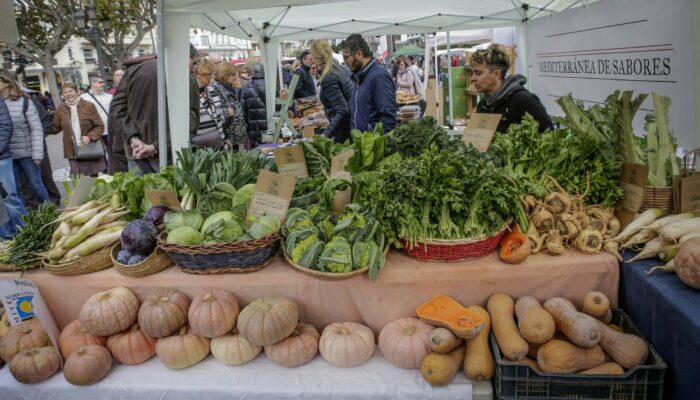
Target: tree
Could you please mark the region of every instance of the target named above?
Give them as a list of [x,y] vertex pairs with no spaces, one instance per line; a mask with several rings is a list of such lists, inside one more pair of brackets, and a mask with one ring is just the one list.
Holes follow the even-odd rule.
[[156,25],[156,0],[95,0],[99,21],[109,20],[111,29],[105,33],[113,35],[113,42],[107,41],[108,35],[98,40],[90,40],[94,47],[101,46],[105,58],[104,62],[113,69],[122,68],[124,62],[140,44],[143,39]]
[[19,43],[15,45],[5,44],[6,47],[40,65],[44,68],[48,80],[49,90],[55,103],[61,100],[59,94],[54,68],[54,56],[67,44],[69,39],[74,33],[74,25],[70,18],[73,12],[79,5],[79,0],[14,0],[14,7],[19,35]]

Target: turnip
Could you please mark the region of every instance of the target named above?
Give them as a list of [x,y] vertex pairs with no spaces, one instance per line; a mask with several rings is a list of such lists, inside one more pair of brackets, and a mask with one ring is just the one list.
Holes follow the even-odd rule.
[[624,242],[632,236],[642,230],[646,226],[650,224],[662,215],[662,211],[657,208],[651,208],[638,215],[636,219],[626,226],[616,237],[611,240],[619,242]]
[[610,241],[606,241],[603,246],[604,251],[615,256],[618,260],[618,261],[622,262],[624,260],[619,252],[619,244],[618,242]]

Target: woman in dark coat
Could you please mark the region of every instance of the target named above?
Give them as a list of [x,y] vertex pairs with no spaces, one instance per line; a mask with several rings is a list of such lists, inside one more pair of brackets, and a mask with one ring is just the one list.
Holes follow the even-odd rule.
[[254,147],[262,142],[262,134],[268,130],[267,117],[264,67],[262,63],[258,62],[253,67],[252,80],[245,86],[244,93],[245,115],[245,121],[248,131],[248,138],[250,139],[252,147]]
[[333,52],[328,41],[318,40],[312,43],[310,51],[313,60],[320,72],[320,80],[321,84],[320,99],[324,107],[329,124],[323,134],[332,139],[336,143],[341,143],[350,138],[350,107],[349,103],[355,86],[350,78],[349,72],[338,63],[333,57]]

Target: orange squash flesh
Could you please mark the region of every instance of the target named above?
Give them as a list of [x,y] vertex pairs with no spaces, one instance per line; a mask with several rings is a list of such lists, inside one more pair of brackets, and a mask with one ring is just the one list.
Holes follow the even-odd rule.
[[531,247],[529,239],[527,235],[523,234],[518,224],[514,224],[512,230],[503,237],[500,242],[500,247],[499,258],[504,262],[511,264],[517,264],[525,260],[531,253]]
[[435,297],[429,301],[419,306],[416,310],[418,317],[435,326],[441,326],[449,329],[457,336],[466,339],[474,338],[483,329],[484,323],[484,319],[478,314],[464,307],[449,296],[443,295]]

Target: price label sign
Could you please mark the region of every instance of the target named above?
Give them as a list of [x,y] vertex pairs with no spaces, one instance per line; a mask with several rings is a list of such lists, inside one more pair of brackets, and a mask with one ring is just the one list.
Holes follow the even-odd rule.
[[170,190],[146,190],[145,194],[148,200],[151,202],[153,206],[160,206],[167,207],[175,211],[181,211],[181,205],[178,199],[176,191]]
[[308,177],[308,172],[302,147],[301,146],[295,145],[293,146],[283,147],[274,149],[273,152],[278,171],[282,175],[289,176],[297,178],[302,177]]
[[312,125],[308,125],[310,126],[304,126],[302,130],[302,134],[303,138],[311,140],[313,140],[315,135],[315,129],[316,127]]
[[472,113],[464,130],[463,141],[468,144],[472,144],[476,149],[482,152],[486,152],[490,145],[499,123],[502,115],[498,114]]
[[251,205],[248,211],[248,215],[253,215],[257,217],[261,217],[265,214],[278,216],[281,222],[284,220],[295,188],[296,180],[294,177],[282,175],[265,170],[261,170],[257,182]]
[[618,202],[615,214],[623,227],[632,221],[641,207],[646,187],[648,175],[648,166],[628,162],[624,162],[622,166],[622,171],[620,179],[620,184],[624,192],[623,197]]

